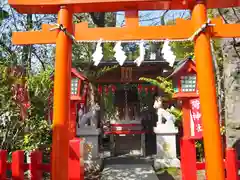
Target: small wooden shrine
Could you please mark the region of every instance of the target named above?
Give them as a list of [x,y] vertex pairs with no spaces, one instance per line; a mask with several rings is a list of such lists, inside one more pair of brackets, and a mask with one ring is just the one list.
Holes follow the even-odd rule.
[[[129,154],[142,155],[154,153],[156,145],[154,139],[151,135],[153,131],[153,127],[157,121],[155,109],[153,109],[154,97],[157,93],[161,93],[158,88],[144,81],[138,80],[142,77],[155,79],[158,76],[162,76],[167,77],[172,71],[167,62],[163,60],[149,60],[144,62],[139,68],[133,61],[125,61],[124,66],[118,66],[117,61],[103,61],[96,67],[91,67],[96,70],[108,66],[111,70],[105,73],[94,82],[98,88],[98,94],[100,101],[101,113],[101,119],[105,136],[110,136],[111,151],[112,155]],[[146,146],[150,147],[147,150]]]

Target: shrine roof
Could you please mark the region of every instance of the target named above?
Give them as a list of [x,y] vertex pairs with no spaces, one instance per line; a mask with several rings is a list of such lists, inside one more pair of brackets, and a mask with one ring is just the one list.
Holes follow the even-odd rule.
[[[59,11],[59,6],[64,5],[70,6],[74,13],[87,12],[115,12],[119,11],[140,10],[166,10],[171,9],[169,10],[191,9],[193,4],[196,0],[157,0],[159,1],[151,0],[8,0],[9,4],[14,8],[20,13],[35,14],[55,14]],[[206,0],[207,6],[209,8],[219,8],[236,7],[240,6],[240,0]]]
[[[87,81],[88,79],[83,73],[78,71],[77,69],[73,68],[71,68],[71,74],[73,74],[77,77],[83,81]],[[54,71],[53,71],[50,76],[50,78],[54,78]]]
[[[120,66],[118,62],[115,60],[103,60],[97,65],[99,66],[94,66],[93,61],[90,66],[92,69],[96,69],[101,68],[105,66],[116,66],[116,65],[120,67],[132,67],[141,68],[150,66],[154,66],[164,68],[170,68],[172,69],[165,60],[161,59],[163,60],[144,60],[141,65],[141,66],[138,67],[134,62],[135,61],[130,60],[126,60],[123,65],[124,66]],[[82,62],[78,64],[80,67],[88,65],[89,67],[89,62]]]
[[178,74],[183,71],[184,71],[184,70],[187,65],[187,63],[192,62],[195,66],[195,62],[191,59],[193,58],[187,58],[187,59],[179,61],[177,65],[176,63],[176,66],[173,72],[171,72],[173,73],[169,75],[168,78],[170,78],[177,75]]

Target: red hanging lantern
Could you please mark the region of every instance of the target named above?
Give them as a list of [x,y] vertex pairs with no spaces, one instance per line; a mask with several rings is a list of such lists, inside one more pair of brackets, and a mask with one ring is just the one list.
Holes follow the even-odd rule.
[[104,90],[106,95],[108,94],[109,90],[108,86],[105,86]]
[[148,87],[145,87],[144,91],[145,89],[145,93],[148,93]]
[[98,93],[101,94],[102,94],[102,86],[100,85],[98,85]]
[[141,93],[142,89],[142,85],[139,84],[137,88],[138,89],[138,93]]
[[156,87],[154,86],[153,87],[152,85],[151,90],[153,93],[156,91]]
[[111,86],[112,93],[115,93],[116,91],[116,86],[114,85]]

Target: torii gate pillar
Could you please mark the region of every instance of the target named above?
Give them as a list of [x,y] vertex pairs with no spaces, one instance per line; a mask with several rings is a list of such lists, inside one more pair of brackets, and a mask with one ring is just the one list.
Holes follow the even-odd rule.
[[[68,125],[70,117],[70,93],[71,71],[72,42],[70,38],[62,31],[58,31],[56,39],[56,59],[55,64],[54,87],[54,93],[53,128],[53,141],[52,148],[54,153],[52,153],[52,166],[51,175],[53,180],[64,180],[68,179],[68,166],[69,146],[68,147],[69,140]],[[66,6],[62,6],[58,13],[58,24],[62,24],[70,33],[73,30],[72,25],[72,13],[70,9]]]
[[[224,171],[223,156],[221,148],[222,146],[221,140],[219,118],[218,113],[216,92],[214,72],[212,56],[211,52],[210,39],[210,34],[209,29],[197,36],[194,42],[194,50],[196,61],[197,76],[199,89],[200,99],[201,104],[200,106],[202,117],[204,147],[205,149],[206,168],[207,178],[213,180],[215,179],[220,180],[224,180],[225,178]],[[207,21],[207,9],[205,4],[203,0],[200,1],[198,0],[194,7],[192,11],[192,22],[194,27],[198,28]]]

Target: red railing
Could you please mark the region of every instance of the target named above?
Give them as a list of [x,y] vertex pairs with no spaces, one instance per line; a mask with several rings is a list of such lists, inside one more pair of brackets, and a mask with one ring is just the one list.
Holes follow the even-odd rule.
[[[195,154],[196,154],[195,141],[194,139],[184,138],[182,138],[181,143],[181,168],[182,172],[183,180],[197,180],[197,170],[205,170],[205,162],[197,162]],[[232,148],[227,148],[226,151],[226,157],[223,161],[226,171],[226,180],[238,180],[239,178],[238,174],[238,170],[240,167],[240,161],[238,160],[237,159],[236,150]],[[194,167],[193,164],[197,164]]]
[[[0,150],[0,180],[7,180],[7,171],[11,171],[11,179],[14,180],[24,180],[24,175],[25,171],[30,171],[30,180],[42,180],[43,178],[43,172],[47,172],[51,173],[51,164],[47,164],[42,162],[42,152],[38,151],[35,151],[31,153],[30,158],[30,163],[24,163],[24,151],[20,150],[12,153],[12,162],[8,162],[7,159],[8,153],[4,150]],[[83,180],[84,178],[84,165],[83,161],[82,154],[80,150],[82,146],[80,146],[80,139],[76,139],[69,141],[69,162],[68,160],[69,166],[69,176],[68,180]]]

